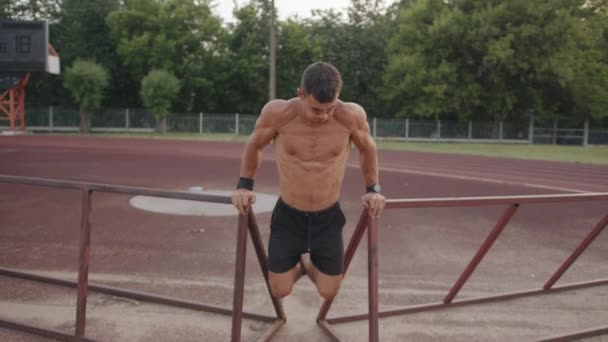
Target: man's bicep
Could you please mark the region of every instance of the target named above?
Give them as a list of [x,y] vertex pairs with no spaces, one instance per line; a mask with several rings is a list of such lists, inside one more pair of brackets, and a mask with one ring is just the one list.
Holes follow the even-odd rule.
[[250,136],[250,143],[254,143],[259,149],[261,149],[270,143],[274,138],[277,134],[277,117],[276,113],[272,108],[272,103],[268,103],[262,110],[260,115],[256,121],[255,125],[254,130]]
[[260,126],[256,126],[249,138],[248,144],[255,146],[257,149],[261,150],[273,140],[276,134],[276,132],[273,128],[269,127]]
[[366,122],[363,126],[356,130],[351,134],[351,139],[357,148],[361,151],[366,150],[375,146],[375,143],[370,133],[369,125]]

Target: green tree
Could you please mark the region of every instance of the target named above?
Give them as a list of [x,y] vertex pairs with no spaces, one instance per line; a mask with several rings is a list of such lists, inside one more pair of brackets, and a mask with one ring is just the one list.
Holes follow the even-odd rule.
[[497,121],[510,117],[520,117],[531,109],[543,116],[575,116],[576,108],[599,108],[605,93],[605,62],[598,58],[597,38],[606,34],[589,23],[602,14],[587,7],[584,0],[575,1],[551,0],[541,2],[521,0],[504,1],[496,0],[461,0],[457,1],[421,0],[414,3],[408,3],[400,13],[398,31],[389,44],[389,62],[384,75],[383,98],[395,105],[400,116],[414,115],[447,118],[492,118]]
[[279,23],[278,34],[277,69],[277,97],[287,99],[296,96],[296,90],[300,85],[301,75],[303,71],[307,66],[316,61],[321,59],[322,53],[320,46],[314,43],[307,34],[303,23],[294,18],[292,18]]
[[586,6],[580,7],[580,15],[583,19],[573,25],[577,27],[575,40],[578,44],[572,47],[574,51],[573,66],[573,72],[565,86],[569,90],[572,99],[570,111],[578,118],[583,119],[608,117],[608,68],[608,1],[604,0],[586,1]]
[[333,10],[316,10],[312,19],[306,21],[308,34],[316,49],[321,52],[320,58],[335,65],[341,71],[344,82],[341,98],[347,101],[353,101],[359,103],[366,109],[370,116],[381,116],[388,115],[385,103],[378,97],[378,89],[383,84],[382,71],[388,62],[386,47],[388,40],[394,29],[394,15],[382,6],[382,1],[374,0],[352,0],[345,17],[340,13]]
[[11,15],[9,6],[11,2],[8,0],[0,0],[0,18],[10,18]]
[[117,50],[117,44],[110,38],[110,29],[106,21],[107,16],[120,8],[120,0],[64,0],[61,9],[60,21],[56,26],[56,47],[60,54],[62,62],[68,65],[78,58],[94,61],[102,66],[107,70],[111,80],[111,86],[108,90],[105,98],[104,105],[108,105],[125,107],[138,105],[137,98],[137,91],[139,80],[135,81],[130,76],[126,67],[122,65]]
[[[242,113],[258,113],[268,98],[269,49],[268,44],[270,28],[269,23],[269,18],[270,9],[267,1],[259,0],[253,0],[233,12],[237,22],[229,27],[230,33],[226,58],[227,65],[225,70],[227,78],[223,80],[222,86],[227,87],[224,99],[233,103],[227,103],[221,108],[229,108],[229,111],[234,111]],[[281,72],[277,70],[277,75]]]
[[61,0],[47,0],[43,1],[39,0],[16,0],[12,1],[0,0],[0,12],[4,11],[11,19],[30,20],[48,20],[52,22],[57,17],[60,10]]
[[73,65],[66,70],[64,78],[64,86],[69,89],[74,99],[80,106],[80,132],[85,134],[90,131],[91,123],[91,113],[99,108],[103,97],[103,91],[108,84],[108,75],[104,68],[100,65],[93,62],[77,59]]
[[153,112],[157,122],[157,130],[164,134],[166,131],[166,118],[179,91],[180,83],[178,79],[171,73],[165,70],[153,70],[141,80],[141,97],[145,106]]
[[[110,38],[109,31],[105,18],[109,13],[118,9],[120,0],[64,0],[58,3],[62,6],[51,21],[49,38],[50,42],[59,54],[62,65],[71,65],[77,58],[93,61],[103,66],[107,71],[111,82],[103,101],[101,105],[128,106],[137,106],[139,79],[136,83],[130,78],[126,68],[121,65],[115,44]],[[68,90],[62,86],[62,81],[60,77],[41,73],[33,75],[32,81],[28,87],[28,100],[29,104],[52,105],[72,105]]]
[[224,47],[224,35],[220,19],[211,14],[210,0],[168,0],[164,1],[150,0],[132,0],[125,3],[123,7],[109,15],[107,19],[113,39],[117,42],[117,50],[133,79],[141,79],[152,69],[162,69],[172,72],[181,80],[181,94],[176,105],[182,110],[188,111],[208,109],[209,103],[214,101],[214,77],[218,72],[217,64]]

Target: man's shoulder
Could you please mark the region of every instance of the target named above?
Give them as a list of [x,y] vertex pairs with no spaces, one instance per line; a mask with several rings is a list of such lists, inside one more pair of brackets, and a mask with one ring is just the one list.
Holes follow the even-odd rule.
[[356,103],[352,102],[341,102],[341,107],[342,111],[346,113],[347,115],[362,116],[366,115],[364,110],[362,106]]
[[285,112],[286,111],[287,111],[290,106],[290,100],[275,99],[270,101],[266,103],[262,109],[262,113],[276,114],[280,114]]
[[261,112],[260,119],[267,123],[267,124],[275,127],[283,125],[291,120],[295,117],[295,107],[294,98],[289,100],[272,100],[267,103],[263,108]]
[[352,102],[341,102],[339,107],[336,113],[336,119],[342,124],[347,127],[351,129],[355,129],[367,122],[367,116],[365,111],[362,106],[356,103]]

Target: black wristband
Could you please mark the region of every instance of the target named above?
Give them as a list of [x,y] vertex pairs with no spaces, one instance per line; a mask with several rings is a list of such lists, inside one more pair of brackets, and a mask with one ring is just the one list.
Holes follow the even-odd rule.
[[240,177],[237,184],[237,189],[247,189],[251,191],[253,190],[254,180],[250,178],[248,178]]

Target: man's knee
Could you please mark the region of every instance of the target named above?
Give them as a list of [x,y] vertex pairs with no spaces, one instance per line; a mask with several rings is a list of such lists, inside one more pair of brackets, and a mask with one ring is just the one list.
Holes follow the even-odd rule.
[[337,295],[339,288],[340,287],[336,287],[332,286],[330,287],[319,287],[318,290],[319,295],[325,299],[326,300],[331,300]]
[[293,288],[293,284],[286,284],[286,282],[271,282],[270,285],[272,295],[277,298],[282,298],[287,296],[291,293]]

